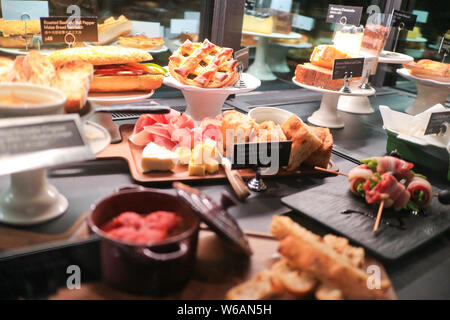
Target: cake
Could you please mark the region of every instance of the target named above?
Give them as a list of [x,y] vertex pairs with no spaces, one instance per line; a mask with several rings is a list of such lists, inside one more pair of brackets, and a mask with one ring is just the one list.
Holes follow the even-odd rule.
[[339,59],[352,58],[348,54],[338,49],[334,46],[330,45],[320,45],[315,47],[310,59],[311,64],[321,67],[332,69],[334,64],[334,59]]
[[332,69],[317,66],[310,63],[306,63],[302,65],[297,65],[295,73],[295,81],[308,85],[330,90],[337,90],[341,88],[344,84],[344,80],[340,79],[332,80]]
[[335,33],[333,40],[333,44],[335,48],[352,56],[357,56],[359,55],[363,37],[364,27],[357,27],[353,25],[345,25],[340,30]]
[[366,25],[362,41],[361,48],[360,50],[375,56],[379,56],[384,47],[386,41],[389,35],[390,29],[387,27],[380,25]]
[[266,34],[270,34],[273,32],[274,24],[274,20],[272,16],[266,16],[268,17],[260,16],[255,16],[247,14],[244,14],[243,25],[243,30],[246,31],[250,32]]

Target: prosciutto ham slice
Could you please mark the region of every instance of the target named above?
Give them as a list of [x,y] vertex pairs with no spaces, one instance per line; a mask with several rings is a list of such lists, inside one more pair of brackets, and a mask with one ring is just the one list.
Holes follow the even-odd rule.
[[432,198],[432,187],[430,183],[425,179],[419,176],[415,176],[409,181],[407,185],[407,189],[411,195],[411,200],[421,208],[425,207],[431,202]]
[[[381,179],[375,176],[366,181],[363,187],[365,194],[366,202],[370,204],[374,203],[378,203],[382,200],[385,200],[385,208],[393,207],[397,211],[405,207],[408,202],[410,198],[410,194],[403,184],[398,181],[393,175],[388,173],[384,173],[381,177]],[[377,185],[373,186],[374,182]]]
[[130,139],[132,143],[138,146],[145,146],[151,142],[153,142],[170,150],[174,149],[177,146],[181,146],[193,148],[195,141],[210,138],[218,142],[221,141],[220,131],[221,121],[219,118],[213,119],[208,118],[203,120],[200,125],[196,125],[190,116],[171,109],[170,113],[161,115],[155,114],[143,114],[137,121]]

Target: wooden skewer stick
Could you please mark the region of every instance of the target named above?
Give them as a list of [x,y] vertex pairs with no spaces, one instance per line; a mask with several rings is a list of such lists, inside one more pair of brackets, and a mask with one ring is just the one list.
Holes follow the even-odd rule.
[[375,224],[373,230],[373,232],[376,232],[378,230],[379,224],[381,220],[381,217],[384,205],[385,200],[383,199],[380,203],[376,219]]
[[330,170],[326,169],[316,166],[314,166],[314,169],[320,171],[332,174],[341,175],[348,177],[348,174],[340,172]]

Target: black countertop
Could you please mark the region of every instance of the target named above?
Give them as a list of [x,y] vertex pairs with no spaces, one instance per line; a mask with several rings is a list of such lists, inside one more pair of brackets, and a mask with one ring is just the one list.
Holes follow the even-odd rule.
[[[56,233],[70,225],[95,202],[121,186],[133,183],[125,162],[120,160],[98,160],[49,170],[49,179],[69,201],[69,210],[65,215],[49,223],[23,229],[37,232]],[[403,258],[392,262],[385,262],[385,266],[400,299],[450,299],[450,273],[448,272],[450,263],[450,233],[448,232],[443,236],[433,241]],[[247,230],[267,232],[273,215],[278,214],[286,214],[313,231],[322,234],[328,232],[324,227],[298,213],[292,211],[281,203],[280,198],[322,183],[333,177],[326,177],[320,175],[291,178],[265,179],[269,187],[267,192],[257,194],[253,193],[245,203],[240,203],[235,207],[230,208],[229,212],[236,217],[242,228]],[[356,115],[340,112],[346,124],[344,129],[333,130],[336,151],[345,154],[346,158],[334,154],[332,159],[344,173],[355,165],[349,159],[355,161],[359,158],[385,154],[386,137],[381,125],[380,113],[377,111],[370,115]],[[398,110],[404,110],[414,99],[389,89],[370,99],[375,110],[382,103]],[[307,91],[296,89],[298,95],[306,97],[306,103],[284,104],[281,107],[297,114],[304,120],[319,107],[320,95],[314,97]],[[213,199],[218,200],[223,192],[232,193],[231,187],[225,182],[215,183],[200,181],[191,185],[207,192]],[[242,110],[251,105],[252,95],[243,95],[229,101],[229,106],[239,103]],[[18,252],[4,251],[0,253],[0,269],[2,262],[13,259]],[[448,182],[439,177],[433,177],[432,183],[448,188]],[[0,177],[0,190],[4,190],[9,182],[9,177]],[[23,248],[22,252],[41,249],[49,245]],[[151,186],[170,189],[170,185],[163,183]],[[263,93],[267,97],[275,97],[282,92]]]

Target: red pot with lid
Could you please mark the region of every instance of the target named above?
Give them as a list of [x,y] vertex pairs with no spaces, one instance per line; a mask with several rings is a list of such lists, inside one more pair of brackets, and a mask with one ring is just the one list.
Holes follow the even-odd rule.
[[[234,244],[236,248],[245,254],[252,254],[246,238],[236,222],[226,211],[226,206],[230,205],[229,201],[224,201],[220,204],[216,204],[209,198],[197,190],[180,183],[174,183],[177,194],[175,195],[163,190],[133,186],[120,189],[115,193],[103,199],[94,205],[87,219],[90,230],[101,238],[100,250],[102,275],[104,280],[112,286],[126,292],[156,296],[166,295],[181,289],[190,279],[194,272],[200,219],[207,223],[220,236]],[[110,221],[122,213],[132,211],[143,215],[152,212],[162,210],[176,213],[181,219],[182,228],[162,241],[155,241],[150,243],[142,244],[120,240],[112,237],[102,229]]]

